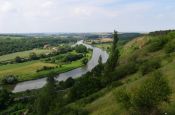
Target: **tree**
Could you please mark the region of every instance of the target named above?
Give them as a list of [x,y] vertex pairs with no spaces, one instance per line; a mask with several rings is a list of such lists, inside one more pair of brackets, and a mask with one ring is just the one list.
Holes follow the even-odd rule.
[[64,87],[67,88],[72,87],[74,85],[75,81],[72,77],[69,77],[65,82]]
[[154,75],[152,76],[142,83],[138,89],[136,91],[128,92],[125,90],[120,90],[116,93],[117,97],[118,98],[116,98],[119,103],[121,103],[121,105],[124,105],[125,109],[130,110],[132,110],[132,112],[136,112],[138,114],[145,115],[149,115],[153,113],[158,113],[160,108],[158,107],[164,102],[169,102],[170,96],[172,92],[171,93],[171,88],[170,88],[167,80],[162,75],[160,72],[156,72],[152,74]]
[[15,59],[15,62],[19,63],[23,62],[22,61],[21,57],[17,56]]
[[35,112],[39,115],[44,115],[48,113],[52,108],[53,103],[54,105],[54,100],[56,96],[55,87],[55,80],[53,74],[51,74],[47,79],[47,83],[45,87],[41,89],[41,91],[39,93],[35,102],[35,107],[36,105],[35,110]]
[[37,60],[38,58],[36,54],[37,53],[32,52],[31,54],[30,52],[29,59],[33,60]]
[[113,38],[113,42],[111,54],[107,62],[107,71],[113,71],[115,68],[118,62],[119,55],[119,51],[117,47],[118,40],[119,40],[118,36],[117,31],[114,31]]
[[114,31],[113,37],[113,41],[112,50],[108,60],[105,67],[104,76],[103,82],[104,82],[106,83],[104,84],[109,83],[112,81],[111,74],[113,72],[117,65],[118,64],[119,52],[117,45],[119,39],[118,36],[117,31]]
[[11,100],[11,96],[10,91],[9,93],[6,89],[2,88],[1,90],[0,88],[0,110],[4,109],[4,107],[5,109],[7,105],[8,107],[8,103],[9,104]]
[[79,53],[83,53],[87,52],[87,47],[81,44],[82,45],[76,45],[75,48],[76,52]]
[[114,30],[113,39],[112,51],[113,51],[117,48],[117,44],[119,39],[118,36],[118,32]]
[[87,58],[83,58],[82,62],[85,66],[88,62],[88,59]]
[[100,66],[102,63],[102,56],[100,54],[98,62]]

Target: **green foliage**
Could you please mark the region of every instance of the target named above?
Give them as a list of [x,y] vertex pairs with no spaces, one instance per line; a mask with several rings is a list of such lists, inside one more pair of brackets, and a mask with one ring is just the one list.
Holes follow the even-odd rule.
[[4,76],[4,78],[2,79],[2,83],[5,84],[13,84],[17,83],[18,79],[18,76],[12,75],[8,75]]
[[83,53],[87,52],[87,50],[86,46],[85,46],[81,44],[82,45],[76,45],[75,48],[76,52],[79,53]]
[[[172,39],[174,39],[175,37],[175,31],[162,31],[154,33],[155,35],[151,37],[154,39],[150,40],[150,42],[148,46],[148,51],[150,52],[154,52],[160,50],[165,46],[166,47],[165,50],[167,53],[170,52],[172,52],[174,45],[175,44],[171,44]],[[169,44],[166,43],[169,42]]]
[[99,90],[100,88],[101,90],[101,85],[100,80],[97,79],[97,78],[85,76],[81,78],[77,81],[75,83],[71,90],[69,95],[71,100],[74,100],[82,98],[87,96]]
[[169,102],[170,97],[171,93],[171,89],[168,84],[168,81],[162,76],[160,72],[155,72],[152,76],[142,83],[138,89],[133,92],[129,92],[123,89],[116,92],[117,101],[123,105],[123,107],[130,111],[135,112],[135,114],[145,115],[149,115],[156,112],[157,114],[160,105],[164,102]]
[[75,61],[80,59],[83,58],[83,54],[75,54],[69,53],[69,54],[65,56],[64,61],[67,62]]
[[150,52],[154,52],[159,50],[162,49],[167,42],[168,41],[164,36],[162,37],[163,36],[156,38],[151,41],[150,42],[148,46],[148,51]]
[[87,111],[80,108],[81,109],[73,109],[69,107],[64,107],[66,108],[63,108],[56,114],[61,115],[88,115],[88,112]]
[[82,62],[85,66],[88,62],[88,58],[83,58],[82,61]]
[[165,49],[165,53],[170,53],[175,52],[175,42],[168,42],[170,43],[166,44]]
[[113,71],[115,68],[118,62],[119,55],[119,51],[117,47],[118,39],[119,41],[118,35],[116,31],[114,31],[113,38],[113,42],[111,54],[108,60],[105,69],[106,67],[105,72],[106,75],[110,73],[109,72]]
[[13,38],[11,39],[5,39],[5,38],[8,38],[4,36],[4,38],[4,39],[1,39],[0,40],[0,55],[4,55],[5,54],[17,52],[22,51],[30,50],[36,48],[41,48],[46,44],[52,45],[53,46],[57,46],[59,44],[63,43],[76,42],[76,39],[71,38],[67,39],[62,39],[58,37],[59,38],[47,37],[49,36],[45,37],[41,37],[39,38],[24,36],[18,38],[20,39],[15,39],[14,36],[9,35],[7,36]]
[[29,59],[32,60],[37,60],[38,59],[38,55],[37,57],[36,53],[32,52],[31,54],[30,52]]
[[54,104],[54,100],[56,96],[55,89],[55,80],[53,76],[54,75],[50,75],[47,79],[47,83],[45,87],[41,89],[41,90],[37,96],[37,100],[36,98],[34,112],[38,114],[36,115],[42,115],[46,114],[50,111],[53,104]]
[[12,94],[5,89],[3,88],[1,89],[0,90],[0,110],[5,109],[9,104],[12,98],[11,95]]
[[21,63],[22,61],[21,57],[17,56],[15,59],[16,64],[17,63]]
[[61,81],[63,82],[59,82],[59,85],[62,85],[60,86],[64,88],[64,89],[72,87],[74,85],[75,81],[72,77],[69,77],[65,82]]
[[158,59],[154,59],[146,61],[140,66],[140,68],[142,75],[144,75],[157,69],[161,67],[160,60]]

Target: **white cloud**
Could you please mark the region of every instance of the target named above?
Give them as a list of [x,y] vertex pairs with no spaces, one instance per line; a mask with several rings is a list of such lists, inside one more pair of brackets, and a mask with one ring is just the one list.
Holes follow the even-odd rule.
[[13,4],[7,1],[0,1],[0,13],[5,13],[10,11],[14,9],[13,5],[11,5]]
[[[166,24],[172,23],[171,27],[175,25],[173,22],[174,17],[173,12],[175,9],[175,4],[165,4],[160,1],[160,2],[149,0],[138,1],[118,0],[19,0],[0,0],[0,32],[52,32],[52,31],[56,32],[63,31],[112,31],[115,27],[116,24],[121,31],[127,31],[142,30],[150,28],[155,28],[152,23],[156,24],[156,27],[161,27],[161,22],[168,23]],[[160,7],[162,3],[165,7]],[[164,17],[168,17],[167,21]]]

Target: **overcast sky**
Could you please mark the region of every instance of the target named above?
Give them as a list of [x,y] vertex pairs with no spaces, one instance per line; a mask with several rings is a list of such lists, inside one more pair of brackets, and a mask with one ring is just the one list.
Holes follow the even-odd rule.
[[167,29],[171,29],[175,28],[175,0],[0,0],[0,33],[9,33],[14,32],[12,33],[45,32],[110,32],[116,29],[121,32],[135,32],[137,31],[142,32],[146,32],[154,30]]

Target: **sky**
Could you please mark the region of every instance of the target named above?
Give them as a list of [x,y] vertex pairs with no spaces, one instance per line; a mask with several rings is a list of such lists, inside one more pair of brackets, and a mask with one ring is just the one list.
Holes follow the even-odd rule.
[[24,33],[59,32],[112,32],[114,29],[120,32],[147,32],[156,30],[175,29],[175,0],[0,0],[0,33]]

